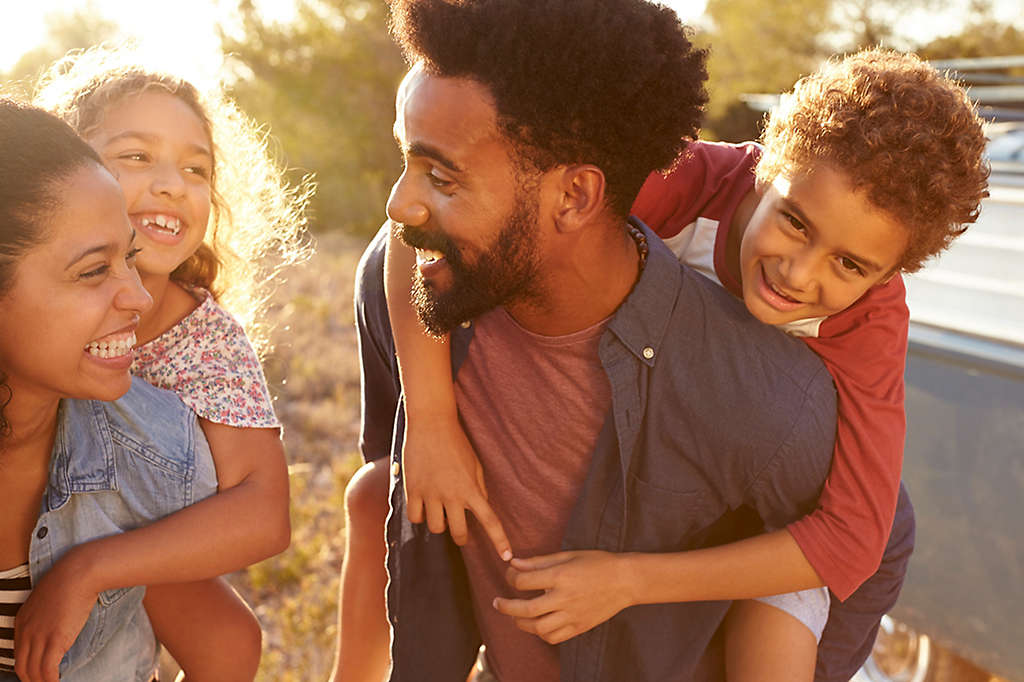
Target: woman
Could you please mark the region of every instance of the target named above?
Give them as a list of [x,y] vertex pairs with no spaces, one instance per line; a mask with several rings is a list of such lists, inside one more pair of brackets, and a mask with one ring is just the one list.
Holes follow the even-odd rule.
[[[120,188],[93,150],[65,124],[41,110],[0,99],[0,377],[0,496],[6,507],[0,518],[0,603],[7,603],[0,617],[0,682],[148,680],[156,665],[156,644],[142,605],[144,580],[130,580],[80,547],[83,543],[146,525],[216,491],[216,478],[208,447],[191,412],[172,394],[131,379],[129,372],[139,316],[152,304],[134,269],[134,231],[127,218]],[[33,591],[52,580],[71,589],[37,591],[44,598],[32,599]]]

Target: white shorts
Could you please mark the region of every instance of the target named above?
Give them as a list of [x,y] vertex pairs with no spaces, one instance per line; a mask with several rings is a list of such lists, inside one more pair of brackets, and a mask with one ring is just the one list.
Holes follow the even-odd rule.
[[806,626],[811,632],[819,643],[828,617],[830,602],[830,596],[827,588],[821,587],[795,592],[759,598],[755,600],[775,607],[791,615]]

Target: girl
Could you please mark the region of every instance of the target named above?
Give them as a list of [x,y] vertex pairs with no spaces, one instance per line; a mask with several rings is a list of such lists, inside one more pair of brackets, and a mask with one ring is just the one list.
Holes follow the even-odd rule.
[[5,509],[0,519],[0,679],[5,682],[149,680],[155,670],[157,647],[142,609],[143,588],[125,588],[174,573],[199,578],[185,560],[154,567],[139,552],[146,541],[163,542],[159,531],[123,532],[154,521],[215,492],[216,482],[212,459],[191,412],[171,395],[130,377],[131,352],[140,320],[153,303],[135,272],[136,235],[125,214],[122,191],[96,153],[59,119],[41,110],[0,99],[0,312],[5,322],[0,328],[0,491]]
[[[176,532],[197,562],[189,575],[168,575],[169,585],[149,586],[145,606],[159,640],[165,644],[190,680],[252,680],[260,657],[260,628],[253,615],[226,583],[219,579],[182,584],[191,577],[206,578],[241,568],[284,550],[289,540],[287,471],[279,429],[257,355],[240,325],[217,302],[222,299],[253,329],[266,289],[276,270],[302,257],[303,211],[310,186],[289,190],[267,153],[265,137],[229,102],[215,94],[203,96],[193,85],[175,76],[147,68],[140,56],[128,50],[95,49],[58,61],[42,79],[36,102],[60,115],[94,147],[120,182],[140,248],[138,271],[155,304],[140,320],[132,372],[159,387],[173,390],[197,415],[214,454],[220,495],[167,521],[167,532]],[[172,555],[169,546],[152,555],[153,562]],[[267,256],[274,256],[274,267],[265,266]]]
[[[668,176],[652,175],[632,208],[683,260],[741,297],[754,317],[804,338],[833,374],[839,398],[837,449],[819,510],[783,529],[712,552],[689,554],[690,566],[710,577],[703,583],[688,583],[690,599],[719,599],[804,591],[736,602],[727,624],[727,664],[730,679],[812,679],[816,649],[830,607],[826,584],[843,600],[877,569],[892,524],[898,489],[903,437],[902,382],[908,318],[898,271],[912,272],[945,247],[976,217],[987,179],[981,123],[964,91],[913,57],[871,49],[827,65],[800,83],[769,123],[763,147],[697,144]],[[425,340],[407,304],[412,257],[393,237],[389,247],[389,300],[404,302],[391,307],[407,413],[404,467],[409,518],[441,533],[447,524],[459,545],[466,539],[465,509],[471,509],[501,555],[508,558],[512,549],[485,496],[480,467],[460,426],[450,379],[451,369],[442,347]],[[383,579],[359,602],[349,598],[357,560],[383,562],[378,529],[375,544],[353,536],[349,543],[363,549],[347,556],[343,576],[340,671],[352,666],[346,650],[358,636],[364,649],[387,652],[382,633]],[[366,528],[382,520],[386,471],[369,465],[349,490],[350,514],[363,519],[349,528]],[[568,555],[512,560],[514,571],[542,575],[546,566],[566,562]],[[743,572],[727,573],[709,557],[730,558]],[[725,574],[731,594],[714,591],[711,576]],[[518,600],[497,599],[497,610],[516,615]]]

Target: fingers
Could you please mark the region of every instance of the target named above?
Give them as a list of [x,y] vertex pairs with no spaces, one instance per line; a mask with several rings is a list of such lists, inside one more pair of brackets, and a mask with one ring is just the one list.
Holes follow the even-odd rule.
[[552,554],[542,555],[526,558],[517,558],[511,560],[511,566],[521,571],[533,571],[551,567],[565,563],[575,556],[575,552],[558,552]]
[[416,524],[423,523],[424,519],[424,504],[422,498],[418,496],[409,496],[407,492],[406,512],[410,522]]
[[445,506],[445,510],[447,517],[449,530],[452,538],[455,543],[460,546],[465,545],[468,539],[468,533],[464,509],[461,504]]
[[429,530],[433,533],[438,534],[443,533],[446,529],[445,508],[439,501],[433,500],[425,502],[426,510],[426,519]]
[[500,521],[487,501],[485,497],[479,497],[468,506],[479,522],[499,555],[503,560],[508,561],[512,559],[511,545]]
[[558,610],[552,611],[547,594],[537,598],[528,600],[496,598],[493,605],[499,612],[513,617],[516,625],[520,630],[540,637],[550,644],[556,644],[579,634],[578,627],[570,621],[570,617],[566,612]]

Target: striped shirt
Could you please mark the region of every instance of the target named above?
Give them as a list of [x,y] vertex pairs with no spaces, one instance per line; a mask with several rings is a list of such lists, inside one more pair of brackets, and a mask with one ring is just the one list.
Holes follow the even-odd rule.
[[31,582],[28,562],[19,566],[9,569],[0,571],[0,671],[14,672],[14,633],[15,617],[20,607],[27,599],[31,591]]

